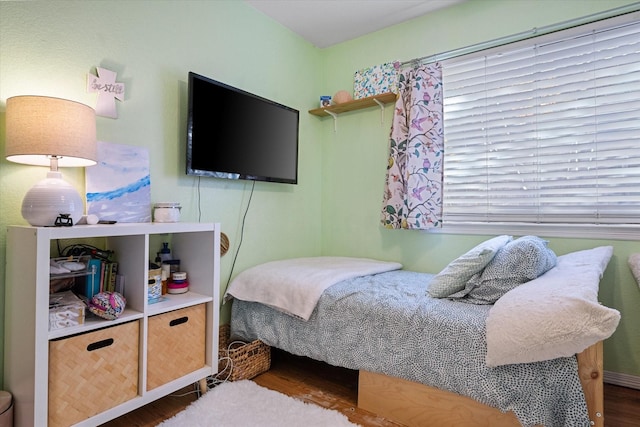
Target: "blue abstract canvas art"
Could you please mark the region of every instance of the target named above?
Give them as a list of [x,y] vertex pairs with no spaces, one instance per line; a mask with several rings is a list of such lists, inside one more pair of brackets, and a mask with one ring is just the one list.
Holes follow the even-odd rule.
[[94,214],[101,220],[124,222],[151,222],[150,183],[150,166],[148,149],[140,147],[98,141],[98,157],[97,164],[85,169],[86,184],[87,214]]

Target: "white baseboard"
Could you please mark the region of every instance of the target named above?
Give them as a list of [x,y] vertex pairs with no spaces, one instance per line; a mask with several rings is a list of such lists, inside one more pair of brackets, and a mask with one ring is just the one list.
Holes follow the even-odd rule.
[[640,376],[638,376],[627,374],[608,371],[604,371],[604,375],[603,380],[606,383],[627,387],[636,389],[640,389]]

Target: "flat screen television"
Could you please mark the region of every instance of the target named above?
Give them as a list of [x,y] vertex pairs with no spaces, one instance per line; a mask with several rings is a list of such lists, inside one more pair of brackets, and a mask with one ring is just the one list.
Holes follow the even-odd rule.
[[189,71],[188,80],[188,104],[186,170],[186,174],[220,178],[264,181],[293,184],[297,184],[299,111],[286,106]]

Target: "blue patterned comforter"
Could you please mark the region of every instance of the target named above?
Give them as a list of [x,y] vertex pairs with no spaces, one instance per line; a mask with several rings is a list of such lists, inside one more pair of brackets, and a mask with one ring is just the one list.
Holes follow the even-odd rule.
[[485,362],[486,351],[485,322],[491,307],[428,297],[426,290],[433,275],[400,270],[343,281],[326,289],[308,321],[303,321],[263,305],[234,299],[232,307],[231,330],[232,338],[247,340],[259,339],[269,345],[296,355],[305,356],[349,369],[377,372],[425,384],[460,394],[505,411],[513,411],[524,427],[540,424],[547,427],[564,426],[590,426],[586,403],[577,372],[576,357],[560,358],[542,362],[488,368]]

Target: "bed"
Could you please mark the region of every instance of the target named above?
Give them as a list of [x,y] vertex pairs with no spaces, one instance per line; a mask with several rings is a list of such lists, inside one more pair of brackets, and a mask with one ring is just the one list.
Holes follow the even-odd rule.
[[[224,300],[232,299],[231,334],[234,339],[258,340],[290,353],[359,371],[358,406],[406,425],[577,426],[604,425],[602,402],[602,341],[613,333],[619,321],[620,313],[597,302],[599,282],[612,254],[612,247],[605,246],[556,257],[544,244],[542,269],[523,266],[522,261],[504,255],[508,247],[523,246],[520,239],[529,240],[525,258],[532,258],[531,242],[538,246],[542,240],[498,236],[479,245],[456,259],[438,274],[402,270],[401,264],[359,258],[319,257],[277,261],[254,267],[239,274],[229,286]],[[497,272],[500,292],[490,290],[483,276],[495,278]],[[514,271],[521,276],[517,285],[501,279]]]

